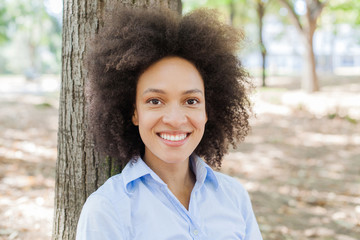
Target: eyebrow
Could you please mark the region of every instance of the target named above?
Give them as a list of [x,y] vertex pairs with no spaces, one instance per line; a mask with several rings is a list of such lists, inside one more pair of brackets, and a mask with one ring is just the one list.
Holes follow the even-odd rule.
[[143,92],[143,96],[144,95],[149,92],[154,93],[160,93],[165,94],[165,91],[159,89],[149,88]]
[[[153,93],[158,93],[165,94],[166,92],[160,89],[149,88],[143,92],[143,95],[145,95],[145,94],[150,92]],[[197,93],[201,93],[199,94],[203,95],[203,91],[202,91],[198,89],[193,89],[185,91],[181,94],[185,95],[188,94]]]
[[184,90],[183,95],[195,93],[201,93],[199,94],[203,95],[203,92],[201,90],[197,89],[192,89],[190,90],[185,91]]

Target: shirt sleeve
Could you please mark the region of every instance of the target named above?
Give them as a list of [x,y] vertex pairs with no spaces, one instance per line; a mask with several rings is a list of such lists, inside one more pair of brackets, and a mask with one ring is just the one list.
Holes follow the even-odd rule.
[[262,240],[261,232],[260,232],[258,224],[256,220],[256,218],[253,211],[251,201],[248,192],[245,190],[246,207],[247,211],[246,217],[245,222],[246,220],[246,231],[245,240]]
[[123,233],[125,229],[121,229],[121,223],[115,213],[114,208],[109,200],[99,195],[93,194],[87,200],[82,209],[77,228],[76,236],[76,240],[117,240],[122,240],[126,239]]

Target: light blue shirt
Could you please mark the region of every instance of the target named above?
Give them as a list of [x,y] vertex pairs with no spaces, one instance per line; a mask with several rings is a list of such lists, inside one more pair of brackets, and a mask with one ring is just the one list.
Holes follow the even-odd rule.
[[148,167],[142,159],[138,158],[135,163],[129,162],[121,173],[112,177],[88,198],[82,210],[77,229],[77,240],[185,240],[189,239],[208,240],[226,240],[230,239],[253,240],[262,240],[258,225],[255,218],[248,193],[237,180],[218,172],[213,171],[201,158],[194,156],[191,160],[193,172],[196,176],[196,182],[192,191],[188,210],[184,207],[168,188],[166,184]]

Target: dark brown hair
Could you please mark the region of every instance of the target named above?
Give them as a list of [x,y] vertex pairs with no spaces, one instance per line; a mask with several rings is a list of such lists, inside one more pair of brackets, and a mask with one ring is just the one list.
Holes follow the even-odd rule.
[[144,146],[139,134],[138,127],[133,125],[131,120],[134,110],[137,81],[139,77],[150,65],[167,56],[176,56],[181,57],[193,63],[200,73],[204,81],[205,91],[206,110],[208,118],[203,138],[195,150],[196,154],[202,157],[211,165],[215,167],[220,167],[223,155],[227,152],[230,145],[235,148],[238,141],[243,140],[249,130],[248,120],[250,111],[250,104],[248,98],[248,74],[243,68],[236,53],[243,37],[242,33],[218,20],[217,12],[210,10],[197,10],[183,16],[170,11],[164,11],[123,9],[119,11],[113,11],[105,20],[105,24],[89,43],[86,58],[88,77],[86,94],[88,102],[89,124],[89,130],[94,135],[96,149],[101,153],[115,158],[122,163],[126,163],[134,156],[143,154]]

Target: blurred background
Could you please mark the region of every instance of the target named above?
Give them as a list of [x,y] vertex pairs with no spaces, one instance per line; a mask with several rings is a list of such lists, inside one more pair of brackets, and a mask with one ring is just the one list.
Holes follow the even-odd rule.
[[[202,7],[219,9],[221,20],[244,31],[245,37],[239,56],[243,64],[249,71],[256,86],[252,98],[254,105],[254,113],[251,119],[252,131],[244,142],[226,156],[221,171],[238,178],[250,193],[264,240],[299,239],[338,240],[360,240],[360,0],[334,0],[323,2],[314,0],[183,0],[183,13]],[[47,239],[51,237],[54,199],[58,106],[61,66],[62,0],[0,0],[0,239]],[[316,63],[316,75],[311,75],[311,55]],[[311,48],[304,39],[313,39]]]

